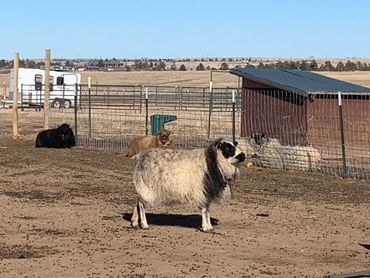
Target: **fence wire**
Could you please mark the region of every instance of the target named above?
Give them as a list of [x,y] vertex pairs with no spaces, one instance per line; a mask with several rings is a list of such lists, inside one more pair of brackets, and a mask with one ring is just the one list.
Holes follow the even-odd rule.
[[[320,171],[320,172],[335,175],[370,179],[370,105],[369,94],[351,94],[323,92],[304,95],[293,92],[271,89],[245,89],[243,93],[242,106],[241,134],[245,141],[245,148],[256,155],[256,161],[259,165],[278,169]],[[258,142],[254,139],[258,135]]]
[[[244,89],[240,92],[235,88],[213,88],[212,92],[203,87],[133,86],[93,85],[90,90],[87,85],[79,85],[77,97],[66,88],[61,92],[54,89],[51,93],[49,121],[51,128],[65,122],[70,124],[75,130],[79,145],[90,148],[99,148],[125,150],[131,140],[135,137],[152,133],[153,120],[155,116],[174,116],[176,120],[163,124],[165,128],[172,131],[172,148],[190,148],[203,147],[211,140],[218,137],[235,138],[251,158],[254,163],[260,166],[285,170],[315,171],[326,174],[370,180],[370,94],[360,94],[342,93],[342,117],[340,117],[338,94],[325,92],[305,95],[274,89]],[[23,85],[20,109],[25,109],[31,105],[42,109],[42,96],[31,96]],[[70,99],[68,105],[53,102],[54,98]],[[233,123],[233,110],[232,95],[235,91],[235,123]]]
[[[194,87],[173,87],[157,86],[153,87],[100,85],[92,86],[90,90],[87,86],[81,85],[79,89],[77,113],[77,120],[73,119],[75,114],[71,109],[51,109],[50,122],[55,124],[66,121],[77,125],[78,140],[81,146],[97,148],[122,149],[126,148],[129,141],[135,137],[151,134],[154,116],[174,116],[176,120],[163,124],[165,128],[172,131],[172,146],[184,148],[204,147],[209,140],[218,137],[233,138],[232,117],[232,90],[236,95],[236,107],[239,107],[240,96],[234,88],[214,88],[210,93],[208,88]],[[235,126],[240,126],[240,109],[236,108],[236,120]],[[240,133],[237,127],[235,132]],[[146,106],[146,95],[148,105]]]

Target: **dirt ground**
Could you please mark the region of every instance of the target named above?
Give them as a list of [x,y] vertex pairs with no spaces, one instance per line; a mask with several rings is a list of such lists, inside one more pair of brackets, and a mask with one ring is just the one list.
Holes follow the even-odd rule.
[[358,244],[370,242],[370,183],[299,172],[284,172],[255,168],[243,168],[233,192],[234,197],[229,205],[213,205],[211,213],[215,227],[215,233],[204,233],[199,230],[201,219],[197,209],[188,207],[159,207],[148,209],[149,230],[136,230],[130,227],[129,221],[135,196],[132,183],[132,173],[134,162],[122,152],[81,149],[35,149],[33,140],[14,140],[3,134],[0,138],[0,201],[1,205],[0,224],[0,277],[272,277],[321,277],[333,274],[370,268],[370,252]]

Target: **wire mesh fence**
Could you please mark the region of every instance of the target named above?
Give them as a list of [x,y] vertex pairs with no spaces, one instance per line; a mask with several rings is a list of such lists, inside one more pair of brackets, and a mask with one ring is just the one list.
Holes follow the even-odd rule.
[[[154,86],[156,87],[98,85],[92,86],[89,90],[88,86],[80,85],[76,111],[69,109],[55,109],[50,112],[50,123],[56,124],[61,122],[68,121],[77,126],[78,141],[81,146],[116,149],[125,149],[132,138],[148,134],[153,134],[153,125],[157,123],[156,118],[171,117],[176,119],[161,126],[172,131],[172,146],[186,148],[203,147],[211,139],[217,137],[233,137],[233,113],[232,92],[235,92],[235,119],[240,119],[239,101],[240,97],[236,89],[228,88],[214,88],[210,93],[208,88],[196,87],[176,87]],[[239,122],[235,121],[235,126],[240,126]],[[240,132],[235,128],[235,133]]]
[[246,140],[245,148],[256,155],[258,163],[263,166],[281,169],[319,171],[323,173],[360,178],[370,179],[370,105],[369,94],[360,94],[333,92],[324,92],[301,95],[296,93],[273,89],[244,89],[242,96],[242,111],[241,134]]
[[[51,127],[66,122],[73,127],[80,146],[92,148],[121,149],[125,150],[134,137],[156,133],[154,126],[159,124],[172,131],[172,148],[187,148],[204,147],[210,140],[218,137],[235,138],[256,164],[265,167],[287,170],[317,171],[326,174],[370,180],[370,95],[332,92],[313,93],[303,96],[296,93],[273,89],[244,89],[240,91],[235,88],[213,88],[211,92],[207,87],[133,86],[94,85],[90,88],[86,85],[73,86],[73,90],[59,89],[55,88],[50,94],[50,106],[49,122]],[[42,107],[43,103],[42,95],[35,100],[25,85],[22,86],[21,107]],[[59,99],[60,103],[55,105],[54,99]],[[233,91],[236,100],[233,104]]]

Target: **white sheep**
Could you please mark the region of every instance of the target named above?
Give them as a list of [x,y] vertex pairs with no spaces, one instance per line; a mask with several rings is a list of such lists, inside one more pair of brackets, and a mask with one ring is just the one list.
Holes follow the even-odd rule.
[[132,215],[131,222],[133,227],[139,226],[139,218],[141,228],[148,228],[145,212],[145,206],[166,205],[181,203],[190,204],[201,209],[202,219],[202,231],[207,232],[213,230],[210,218],[210,206],[212,202],[219,202],[224,199],[228,200],[230,193],[230,187],[233,183],[239,171],[240,164],[245,160],[245,156],[236,145],[238,143],[231,143],[220,138],[212,142],[206,149],[184,150],[179,150],[159,148],[150,148],[140,153],[136,156],[138,160],[133,175],[133,181],[138,195],[138,199]]
[[240,147],[249,155],[256,158],[259,165],[263,167],[270,168],[290,170],[301,170],[306,171],[319,170],[320,168],[321,155],[318,150],[311,146],[283,146],[277,138],[267,138],[267,136],[258,134],[259,135],[253,135],[240,141]]

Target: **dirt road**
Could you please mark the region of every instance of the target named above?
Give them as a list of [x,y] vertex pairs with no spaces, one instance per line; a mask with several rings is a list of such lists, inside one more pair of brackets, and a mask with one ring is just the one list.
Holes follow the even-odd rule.
[[133,230],[129,224],[134,196],[132,181],[133,162],[120,152],[91,150],[79,148],[62,150],[48,149],[35,149],[32,141],[15,141],[6,136],[0,136],[0,277],[272,277],[320,277],[331,274],[370,268],[370,252],[357,244],[370,241],[370,183],[323,176],[309,173],[283,172],[254,168],[243,169],[234,191],[234,198],[229,205],[212,207],[211,215],[216,226],[213,234],[202,233],[199,229],[201,219],[196,209],[187,207],[164,208],[160,207],[149,209],[148,221],[150,230]]

